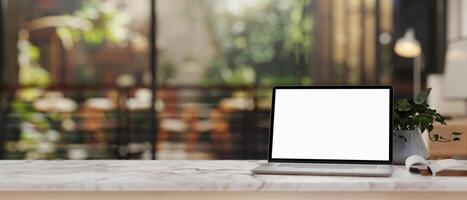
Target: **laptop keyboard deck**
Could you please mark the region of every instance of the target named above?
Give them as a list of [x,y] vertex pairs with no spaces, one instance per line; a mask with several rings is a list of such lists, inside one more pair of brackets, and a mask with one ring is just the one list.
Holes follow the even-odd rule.
[[339,164],[318,164],[300,163],[282,163],[284,164],[279,164],[274,167],[296,168],[324,168],[329,169],[327,168],[336,169],[356,169],[354,168],[363,169],[376,169],[377,167],[377,165],[361,165],[347,164],[343,165]]

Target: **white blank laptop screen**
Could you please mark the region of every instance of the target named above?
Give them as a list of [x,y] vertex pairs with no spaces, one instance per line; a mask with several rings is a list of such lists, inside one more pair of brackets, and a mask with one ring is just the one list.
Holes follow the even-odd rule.
[[390,119],[390,89],[276,89],[274,111],[272,150],[271,159],[316,159],[349,160],[389,161]]

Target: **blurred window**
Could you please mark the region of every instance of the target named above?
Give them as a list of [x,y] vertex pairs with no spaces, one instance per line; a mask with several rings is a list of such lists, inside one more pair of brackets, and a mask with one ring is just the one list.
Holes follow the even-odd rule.
[[[152,79],[149,53],[150,1],[110,0],[5,0],[3,18],[5,46],[18,51],[5,51],[3,72],[2,115],[3,159],[151,159],[151,146],[156,145],[157,159],[263,159],[267,153],[267,143],[271,97],[270,90],[273,85],[353,84],[389,84],[392,77],[391,55],[392,9],[391,0],[368,0],[356,1],[334,0],[257,0],[185,0],[157,1],[157,56],[157,94],[149,87]],[[157,112],[157,130],[151,130],[151,116]],[[156,110],[151,109],[152,94],[157,96]],[[152,140],[157,132],[157,144]]]

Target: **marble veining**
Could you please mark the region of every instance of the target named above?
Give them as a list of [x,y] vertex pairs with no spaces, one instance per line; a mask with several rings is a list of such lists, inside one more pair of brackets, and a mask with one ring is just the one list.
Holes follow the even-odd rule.
[[408,173],[403,166],[396,166],[392,177],[380,178],[372,177],[320,176],[265,175],[253,175],[250,170],[266,161],[193,161],[183,160],[181,161],[0,161],[0,191],[460,191],[467,192],[467,177],[424,177]]

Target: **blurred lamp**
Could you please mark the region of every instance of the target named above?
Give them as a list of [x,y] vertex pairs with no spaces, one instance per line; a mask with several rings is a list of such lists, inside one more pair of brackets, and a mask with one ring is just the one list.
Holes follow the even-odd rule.
[[406,58],[414,58],[413,87],[413,93],[414,99],[421,89],[421,75],[423,67],[422,56],[422,52],[420,43],[415,37],[415,33],[413,28],[409,28],[405,33],[403,37],[397,40],[394,49],[395,53],[400,56]]
[[402,57],[409,58],[414,58],[420,55],[421,53],[421,46],[419,42],[415,37],[414,29],[410,28],[405,32],[405,33],[403,37],[397,40],[394,49],[397,54]]

